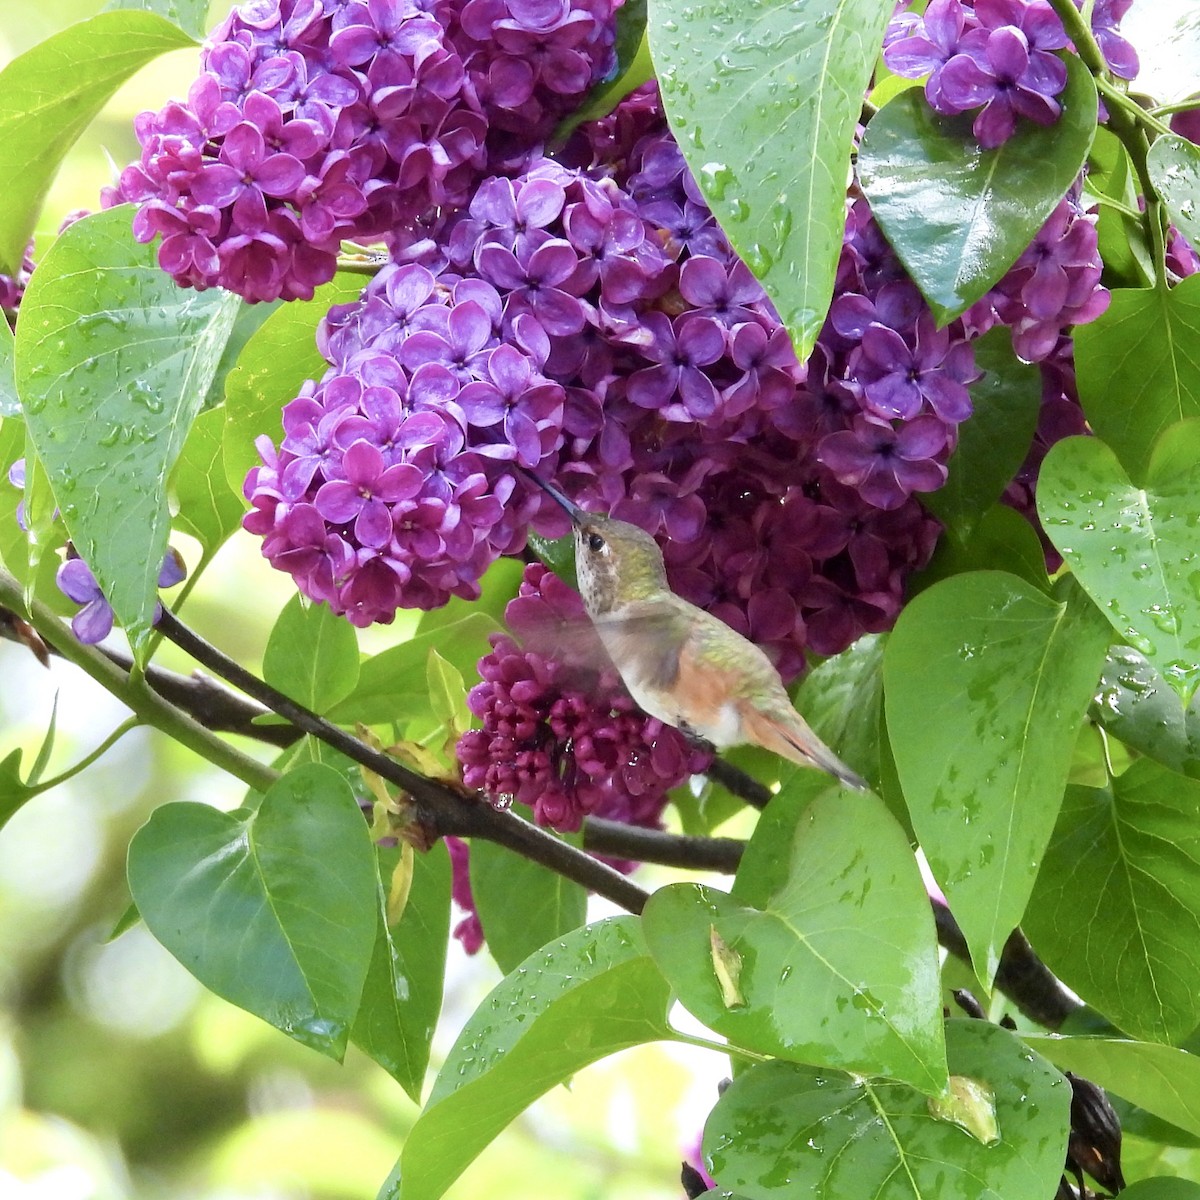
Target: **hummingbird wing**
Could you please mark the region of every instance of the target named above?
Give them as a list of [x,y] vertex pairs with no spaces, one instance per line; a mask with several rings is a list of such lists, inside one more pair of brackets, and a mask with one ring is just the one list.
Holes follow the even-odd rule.
[[763,710],[743,698],[738,705],[743,728],[749,741],[762,746],[799,765],[815,767],[826,772],[847,786],[860,791],[869,790],[869,784],[835,755],[819,738],[803,718],[789,704],[786,711]]

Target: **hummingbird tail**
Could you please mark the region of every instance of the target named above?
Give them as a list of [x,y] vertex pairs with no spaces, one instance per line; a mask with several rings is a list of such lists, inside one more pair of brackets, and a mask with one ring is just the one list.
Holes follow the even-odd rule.
[[741,712],[743,729],[749,741],[762,746],[799,765],[810,766],[824,771],[849,788],[862,791],[869,790],[870,785],[836,756],[817,736],[798,713],[792,712],[779,718],[748,707]]

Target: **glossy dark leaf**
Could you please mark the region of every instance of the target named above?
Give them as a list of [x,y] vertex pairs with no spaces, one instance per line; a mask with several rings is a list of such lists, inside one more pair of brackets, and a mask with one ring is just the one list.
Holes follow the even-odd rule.
[[1148,1040],[1178,1043],[1200,1023],[1200,783],[1185,779],[1152,761],[1142,759],[1112,781],[1108,789],[1069,787],[1023,926],[1040,956],[1079,995],[1130,1035]]
[[1145,488],[1133,484],[1112,449],[1094,437],[1069,438],[1053,447],[1042,466],[1037,493],[1038,510],[1045,529],[1079,581],[1121,639],[1143,654],[1187,704],[1200,682],[1200,568],[1197,564],[1197,527],[1200,523],[1200,420],[1170,428],[1156,449]]
[[671,127],[702,191],[733,245],[764,286],[789,331],[801,362],[809,356],[829,305],[843,233],[847,158],[891,7],[887,0],[809,0],[800,6],[783,0],[764,0],[749,7],[727,0],[697,6],[686,0],[650,0],[649,23],[651,49]]
[[[145,655],[170,524],[165,486],[211,379],[237,311],[237,298],[216,288],[201,294],[180,288],[157,266],[154,247],[135,244],[130,230],[131,208],[123,206],[89,216],[70,226],[53,244],[31,279],[23,300],[17,339],[17,382],[29,431],[50,480],[67,531],[122,623],[139,658]],[[111,14],[129,19],[139,14]]]
[[946,1084],[936,945],[928,901],[907,838],[879,799],[828,792],[809,802],[804,778],[794,796],[786,786],[770,807],[778,816],[764,833],[776,862],[772,870],[756,870],[753,859],[739,870],[739,879],[753,878],[755,908],[702,884],[680,883],[657,890],[645,908],[643,921],[650,950],[687,1009],[711,1028],[746,1048],[798,1061],[902,1079],[932,1095]]
[[254,1014],[311,1048],[341,1060],[360,1001],[376,934],[378,877],[366,823],[348,784],[327,766],[308,764],[292,770],[269,789],[257,811],[226,813],[197,802],[168,803],[158,808],[131,841],[127,874],[134,902],[153,935],[211,991]]
[[942,324],[963,312],[999,280],[1027,246],[1081,171],[1096,127],[1097,93],[1089,72],[1077,58],[1067,57],[1069,78],[1060,119],[1048,128],[1021,120],[1013,137],[994,150],[981,150],[971,132],[971,116],[943,117],[932,111],[922,92],[909,90],[894,98],[873,117],[864,134],[858,160],[858,176],[875,218]]
[[1062,1169],[1069,1123],[1070,1087],[1061,1074],[1005,1030],[982,1021],[954,1020],[947,1023],[947,1047],[951,1074],[978,1082],[983,1107],[992,1106],[999,1138],[988,1144],[956,1122],[934,1116],[929,1098],[905,1084],[880,1081],[778,1061],[762,1063],[734,1080],[711,1113],[704,1132],[703,1153],[717,1182],[754,1200],[791,1200],[798,1197],[870,1197],[874,1200],[1024,1200],[1052,1196]]
[[1054,598],[1003,572],[981,571],[946,579],[910,601],[888,640],[884,661],[885,705],[891,745],[913,825],[932,870],[964,932],[978,976],[988,985],[994,976],[1002,947],[1024,912],[1061,801],[1077,731],[1095,687],[1110,637],[1107,626],[1077,587]]
[[470,874],[472,892],[488,949],[503,972],[508,973],[539,948],[581,926],[586,922],[587,894],[583,887],[540,865],[496,844],[477,839],[471,843]]
[[665,1020],[670,990],[647,954],[636,918],[616,917],[580,929],[536,953],[501,982],[470,1019],[446,1059],[426,1107],[407,1136],[399,1168],[380,1196],[400,1200],[437,1200],[486,1145],[532,1101],[592,1062],[632,1046],[671,1036]]
[[1178,695],[1146,659],[1130,647],[1122,645],[1110,647],[1092,710],[1093,717],[1111,734],[1129,747],[1190,778],[1200,779],[1200,694],[1194,695],[1186,710]]

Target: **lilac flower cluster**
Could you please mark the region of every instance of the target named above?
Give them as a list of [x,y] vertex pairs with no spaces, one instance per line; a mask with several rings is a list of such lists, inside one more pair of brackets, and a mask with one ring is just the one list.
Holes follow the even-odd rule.
[[1014,351],[1027,362],[1041,361],[1053,353],[1059,345],[1061,331],[1067,326],[1090,323],[1107,310],[1112,296],[1100,283],[1103,266],[1098,249],[1097,215],[1085,212],[1080,203],[1078,184],[1061,201],[1030,244],[1005,276],[967,313],[966,322],[977,335],[1001,322],[1011,328]]
[[548,535],[566,532],[565,516],[511,467],[551,473],[565,438],[592,438],[604,424],[602,403],[595,390],[558,383],[556,374],[574,380],[610,338],[639,337],[634,302],[661,290],[670,281],[669,262],[632,205],[609,180],[593,181],[544,161],[518,180],[492,178],[482,183],[471,206],[440,231],[445,249],[425,249],[429,267],[417,262],[392,263],[375,277],[357,302],[332,310],[321,328],[320,345],[331,370],[283,409],[284,437],[277,450],[266,436],[258,442],[264,465],[251,471],[244,490],[253,507],[244,527],[264,537],[263,552],[313,599],[326,601],[357,624],[391,620],[398,606],[432,608],[454,595],[474,598],[484,569],[499,556],[521,550],[531,519]]
[[[466,785],[481,789],[496,803],[529,805],[537,823],[565,831],[578,829],[585,815],[600,816],[642,826],[657,826],[670,789],[708,766],[710,754],[691,745],[680,732],[637,710],[611,667],[600,668],[604,656],[577,593],[541,565],[528,566],[518,596],[506,607],[506,622],[514,636],[493,635],[491,652],[478,663],[482,682],[469,692],[468,704],[483,726],[462,735],[457,751]],[[553,643],[550,654],[536,647]]]
[[452,901],[465,914],[452,931],[454,937],[459,940],[468,955],[476,954],[484,945],[484,934],[474,901],[469,874],[469,844],[456,837],[448,836],[443,839],[449,853],[452,872]]
[[[908,79],[926,78],[925,95],[932,109],[947,116],[976,111],[972,131],[983,149],[995,149],[1014,134],[1019,116],[1044,126],[1054,124],[1061,112],[1059,97],[1067,83],[1066,65],[1057,52],[1070,45],[1063,24],[1047,0],[931,0],[922,16],[906,12],[894,18],[885,37],[884,62],[893,72]],[[1137,74],[1138,62],[1134,48],[1118,34],[1117,25],[1133,0],[1097,0],[1092,11],[1092,31],[1113,72],[1127,80]]]
[[490,159],[506,154],[509,130],[523,130],[527,148],[579,100],[613,56],[611,0],[442,0],[427,11],[411,0],[247,0],[213,33],[203,51],[201,72],[184,102],[173,101],[157,113],[142,113],[135,125],[143,153],[105,200],[138,202],[134,235],[145,243],[160,235],[159,264],[182,285],[200,289],[219,284],[251,300],[310,298],[314,288],[332,277],[341,240],[380,238],[434,210],[464,206]]

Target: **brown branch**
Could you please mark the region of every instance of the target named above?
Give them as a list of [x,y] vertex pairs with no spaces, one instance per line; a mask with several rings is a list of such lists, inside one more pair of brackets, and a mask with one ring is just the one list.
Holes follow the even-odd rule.
[[370,747],[268,685],[186,627],[165,607],[157,627],[166,637],[214,673],[282,717],[403,790],[412,800],[416,820],[429,837],[450,835],[482,838],[500,844],[573,880],[631,912],[639,914],[649,895],[614,869],[508,811],[496,809],[475,794],[423,776]]
[[614,857],[687,869],[716,871],[731,875],[736,870],[746,844],[738,839],[689,836],[638,827],[600,818],[588,817],[583,826],[583,845],[586,850]]

